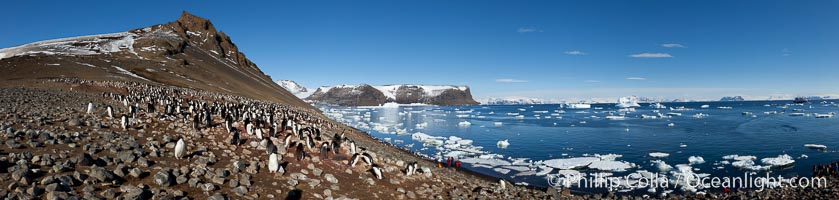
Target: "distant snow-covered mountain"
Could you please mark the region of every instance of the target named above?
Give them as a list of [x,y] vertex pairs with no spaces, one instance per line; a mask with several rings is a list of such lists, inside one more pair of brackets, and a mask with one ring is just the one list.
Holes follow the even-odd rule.
[[407,104],[418,103],[436,105],[464,105],[479,104],[472,97],[469,87],[465,86],[431,85],[411,85],[407,84],[372,86],[364,83],[360,85],[348,85],[326,86],[320,87],[305,99],[320,103],[350,106],[375,106],[390,102],[402,104]]
[[503,98],[488,98],[484,104],[489,105],[526,105],[539,104],[543,104],[546,102],[545,101],[537,98],[517,97],[505,97]]
[[314,92],[311,92],[305,87],[299,84],[292,80],[276,80],[275,82],[280,86],[293,94],[299,98],[303,98],[307,97],[313,93]]

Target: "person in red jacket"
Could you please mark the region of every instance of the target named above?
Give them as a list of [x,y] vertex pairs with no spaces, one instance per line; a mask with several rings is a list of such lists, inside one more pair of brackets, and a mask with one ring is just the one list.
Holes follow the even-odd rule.
[[455,162],[455,166],[458,170],[460,168],[461,164],[461,162],[459,161],[457,161]]
[[445,166],[450,167],[451,167],[453,163],[451,162],[453,162],[453,158],[452,157],[448,157],[450,158],[447,158],[447,165]]

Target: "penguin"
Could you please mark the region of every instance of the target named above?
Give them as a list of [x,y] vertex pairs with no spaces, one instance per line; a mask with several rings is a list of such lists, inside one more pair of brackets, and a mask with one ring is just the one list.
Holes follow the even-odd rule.
[[405,170],[406,175],[408,176],[412,175],[414,170],[414,166],[410,164],[408,164],[407,168]]
[[233,129],[232,132],[232,137],[230,143],[234,145],[239,145],[240,143],[240,134],[239,130],[235,129]]
[[256,137],[261,140],[264,139],[263,132],[261,128],[256,128],[256,133],[254,133],[258,136]]
[[348,164],[352,167],[354,167],[357,163],[359,159],[360,155],[361,154],[355,153],[357,154],[353,154],[353,156],[351,158],[349,163]]
[[356,146],[354,141],[350,141],[349,146],[350,150],[349,150],[351,154],[355,154],[357,153]]
[[113,119],[113,110],[111,106],[109,105],[106,110],[107,110],[107,114],[110,119]]
[[417,172],[419,169],[419,167],[416,161],[415,161],[411,164],[413,171],[412,169],[412,174],[417,174]]
[[305,139],[306,141],[306,145],[308,149],[310,149],[314,148],[315,144],[313,140],[312,141],[312,137],[307,135]]
[[174,151],[174,154],[176,158],[176,159],[180,159],[184,157],[186,152],[186,146],[184,141],[183,138],[182,138],[177,141]]
[[372,173],[374,174],[377,179],[382,179],[383,177],[382,173],[382,169],[377,165],[373,165],[371,169]]
[[371,155],[365,152],[361,154],[361,158],[365,163],[369,165],[373,165],[374,163],[373,164],[373,159]]
[[248,135],[254,135],[254,127],[253,127],[254,125],[250,123],[247,123],[246,128],[246,132],[247,130]]
[[87,106],[87,114],[93,114],[94,110],[94,104],[91,102],[89,102]]
[[306,156],[304,150],[305,150],[302,143],[298,143],[296,149],[295,153],[294,154],[295,158],[299,161],[303,160],[305,157]]
[[329,146],[329,142],[323,142],[320,149],[320,153],[321,159],[325,159],[328,158]]
[[126,115],[123,115],[121,118],[121,127],[124,131],[125,130],[127,129],[129,125],[128,123],[128,119]]
[[276,145],[274,145],[272,141],[267,139],[263,141],[267,141],[266,149],[266,153],[268,154],[272,154],[277,152],[277,148]]
[[279,169],[280,168],[278,155],[275,153],[271,153],[269,156],[268,166],[269,172],[274,173],[276,173]]
[[289,148],[289,146],[291,142],[291,138],[293,137],[292,134],[287,134],[284,139],[284,148]]

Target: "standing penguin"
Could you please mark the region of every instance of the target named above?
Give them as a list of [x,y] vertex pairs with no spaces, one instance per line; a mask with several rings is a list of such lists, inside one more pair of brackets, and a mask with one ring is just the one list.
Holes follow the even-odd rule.
[[129,125],[128,123],[128,119],[126,115],[123,115],[121,118],[121,127],[124,131],[125,130],[127,129]]
[[277,152],[277,148],[276,145],[274,145],[272,141],[268,139],[266,139],[262,141],[267,141],[266,148],[266,153],[268,154],[272,154]]
[[289,134],[285,136],[283,146],[284,144],[284,148],[289,148],[291,141],[292,136],[293,138],[292,134]]
[[306,156],[304,150],[305,150],[302,143],[298,143],[296,149],[296,150],[294,154],[296,159],[299,161],[303,160],[305,157]]
[[323,142],[320,149],[320,153],[321,159],[325,159],[328,158],[329,148],[329,142]]
[[91,102],[89,102],[87,106],[87,114],[93,114],[94,110],[94,104]]
[[240,143],[240,131],[237,129],[232,129],[232,133],[231,131],[232,137],[230,143],[234,145],[239,145]]
[[113,111],[112,106],[108,105],[106,111],[107,109],[107,114],[109,118],[113,119]]
[[182,138],[177,141],[174,151],[174,154],[176,158],[176,159],[180,159],[184,157],[185,156],[186,148],[185,142],[184,142],[183,138]]
[[349,146],[350,150],[349,150],[351,154],[355,154],[357,153],[356,146],[354,141],[350,141]]
[[268,166],[269,172],[274,173],[278,171],[280,167],[279,163],[279,159],[277,154],[275,153],[271,153],[269,157]]
[[412,175],[414,170],[414,166],[412,164],[408,164],[407,168],[405,170],[406,175],[408,176]]

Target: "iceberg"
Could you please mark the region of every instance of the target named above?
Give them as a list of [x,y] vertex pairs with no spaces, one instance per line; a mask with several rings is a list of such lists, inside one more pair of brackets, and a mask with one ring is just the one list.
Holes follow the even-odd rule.
[[616,105],[616,107],[621,108],[631,108],[640,107],[640,105],[638,103],[638,97],[634,96],[630,96],[626,97],[620,97],[618,102]]
[[497,147],[500,148],[506,148],[511,144],[507,141],[509,140],[501,140],[497,142]]
[[471,124],[471,123],[467,121],[462,121],[464,122],[459,122],[458,125],[464,127],[470,126]]
[[703,157],[699,156],[690,156],[688,159],[689,163],[692,164],[700,164],[705,163],[705,161]]

